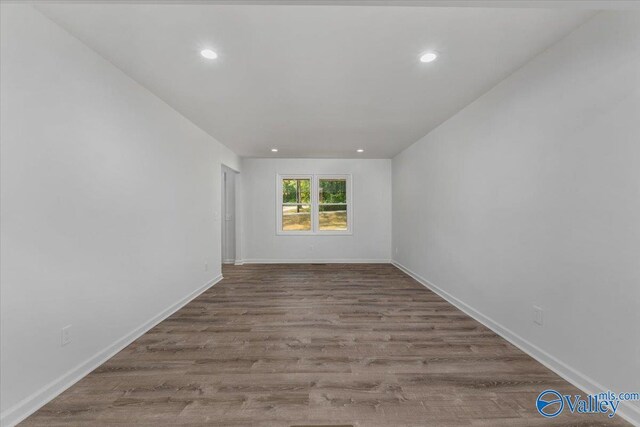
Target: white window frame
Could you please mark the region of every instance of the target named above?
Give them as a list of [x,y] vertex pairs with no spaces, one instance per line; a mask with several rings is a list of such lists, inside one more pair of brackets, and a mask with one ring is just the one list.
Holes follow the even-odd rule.
[[[315,189],[314,182],[314,176],[309,174],[278,174],[276,177],[276,234],[281,235],[314,235],[314,202],[313,204]],[[289,231],[282,230],[282,209],[283,203],[282,180],[286,179],[310,179],[310,187],[311,195],[309,203],[311,212],[311,230],[287,230]]]
[[[308,235],[353,235],[353,207],[352,184],[352,174],[276,174],[276,234],[285,236]],[[311,230],[305,231],[294,230],[286,231],[282,230],[282,179],[310,179],[310,184],[311,196],[310,200],[311,210]],[[347,230],[319,230],[319,196],[318,192],[320,179],[346,179],[347,199]]]
[[[319,235],[352,235],[352,227],[353,219],[352,214],[353,210],[352,205],[352,186],[351,188],[352,179],[350,174],[316,174],[314,177],[315,188],[314,193],[314,205],[311,207],[316,214],[314,221],[313,230]],[[319,181],[322,179],[342,179],[346,180],[346,195],[347,217],[347,230],[320,230],[319,225],[319,209],[320,205],[319,200]]]

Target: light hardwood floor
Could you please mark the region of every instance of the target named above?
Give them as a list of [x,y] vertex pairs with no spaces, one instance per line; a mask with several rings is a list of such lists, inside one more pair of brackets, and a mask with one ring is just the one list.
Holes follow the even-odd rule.
[[602,415],[563,415],[551,420],[542,418],[535,409],[536,395],[549,387],[566,393],[582,393],[549,370],[391,265],[270,265],[224,266],[224,280],[167,319],[26,420],[24,426],[91,425],[194,425],[249,426],[334,425],[371,426],[469,426],[626,425],[619,417],[611,420]]

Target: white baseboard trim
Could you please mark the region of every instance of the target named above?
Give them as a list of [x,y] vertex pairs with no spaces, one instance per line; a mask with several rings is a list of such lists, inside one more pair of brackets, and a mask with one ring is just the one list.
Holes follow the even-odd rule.
[[[593,394],[610,390],[588,376],[578,371],[494,320],[476,310],[461,300],[440,288],[393,259],[392,264],[435,293],[509,342],[554,372],[567,381],[588,394]],[[622,401],[616,415],[636,426],[640,426],[640,409],[627,402]],[[634,393],[637,390],[628,390]],[[627,390],[616,390],[620,392]]]
[[0,425],[10,427],[14,426],[26,418],[105,362],[141,336],[162,321],[177,311],[224,278],[220,274],[177,302],[173,304],[149,320],[118,340],[79,365],[43,387],[31,395],[4,411],[0,415]]
[[235,265],[250,264],[359,264],[363,263],[380,264],[388,264],[392,262],[390,259],[246,259],[240,262],[243,264],[237,264]]
[[245,264],[244,263],[244,261],[242,260],[236,260],[234,263],[234,265],[238,265],[237,266]]

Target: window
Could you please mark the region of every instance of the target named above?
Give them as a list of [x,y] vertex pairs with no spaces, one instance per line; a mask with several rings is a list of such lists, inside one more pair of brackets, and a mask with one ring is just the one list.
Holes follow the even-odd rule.
[[277,234],[351,234],[352,209],[351,202],[351,175],[277,175]]
[[318,188],[318,230],[325,231],[348,231],[347,195],[347,180],[344,178],[320,178]]
[[282,231],[312,231],[311,204],[311,178],[287,178],[282,180]]

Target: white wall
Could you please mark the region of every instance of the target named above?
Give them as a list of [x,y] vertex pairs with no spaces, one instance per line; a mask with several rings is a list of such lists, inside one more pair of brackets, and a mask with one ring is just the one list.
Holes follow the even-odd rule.
[[[243,231],[242,255],[245,262],[326,261],[386,261],[390,261],[391,229],[391,160],[369,159],[242,159]],[[276,235],[276,174],[352,174],[353,235],[307,236]]]
[[[10,424],[34,409],[153,322],[220,275],[220,162],[238,169],[239,162],[235,155],[84,45],[30,7],[4,4],[1,10],[1,234],[1,404],[3,424]],[[72,343],[61,348],[61,327],[72,324]]]
[[[616,391],[640,391],[640,167],[640,15],[636,13],[600,13],[401,154],[393,160],[393,244],[395,260],[498,329],[573,380],[593,390],[601,386]],[[544,309],[544,327],[532,323],[532,307],[535,303]],[[626,411],[640,423],[640,405]]]

